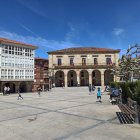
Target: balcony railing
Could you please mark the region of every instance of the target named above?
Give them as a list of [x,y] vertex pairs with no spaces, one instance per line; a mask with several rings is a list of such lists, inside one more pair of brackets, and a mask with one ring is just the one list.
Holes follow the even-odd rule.
[[57,69],[61,68],[61,69],[65,68],[63,69],[69,68],[67,69],[71,68],[75,68],[73,69],[80,68],[112,68],[115,63],[111,64],[113,63],[105,64],[107,63],[97,63],[99,64],[89,63],[84,64],[82,63],[74,63],[72,64],[64,64],[60,65],[54,64],[54,68]]

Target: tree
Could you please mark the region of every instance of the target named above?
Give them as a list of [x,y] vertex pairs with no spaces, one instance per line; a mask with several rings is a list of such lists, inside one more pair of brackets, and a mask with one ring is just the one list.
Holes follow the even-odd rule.
[[120,79],[120,80],[127,81],[133,81],[133,78],[135,74],[139,80],[140,76],[140,55],[139,57],[140,45],[139,47],[136,43],[136,45],[132,46],[127,49],[127,53],[124,55],[121,56],[123,57],[119,60],[119,64],[118,66],[114,65],[113,66],[113,74],[121,78]]

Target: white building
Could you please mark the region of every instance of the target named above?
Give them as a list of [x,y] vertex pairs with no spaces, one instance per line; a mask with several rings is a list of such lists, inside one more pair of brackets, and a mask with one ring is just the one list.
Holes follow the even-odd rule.
[[4,87],[10,87],[11,93],[15,93],[19,88],[21,92],[24,92],[31,91],[32,87],[32,84],[34,80],[34,63],[35,49],[37,49],[37,47],[35,46],[19,42],[3,38],[0,38],[0,92],[3,92]]

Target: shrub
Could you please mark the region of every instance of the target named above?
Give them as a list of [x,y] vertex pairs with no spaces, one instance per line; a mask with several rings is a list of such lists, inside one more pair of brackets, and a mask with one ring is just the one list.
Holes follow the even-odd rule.
[[137,102],[140,106],[140,81],[135,81],[137,82],[114,82],[110,83],[110,86],[114,88],[118,88],[121,87],[122,91],[122,99],[123,103],[126,103],[128,97],[129,97],[134,100],[137,101]]

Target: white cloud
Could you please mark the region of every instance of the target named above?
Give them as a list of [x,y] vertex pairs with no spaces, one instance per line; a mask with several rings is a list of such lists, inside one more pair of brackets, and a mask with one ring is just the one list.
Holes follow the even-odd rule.
[[77,32],[78,34],[78,30],[74,27],[75,26],[69,23],[68,25],[70,30],[66,33],[65,39],[68,41],[69,41],[76,37],[77,36],[78,38]]
[[24,29],[30,33],[36,36],[37,37],[39,37],[36,33],[31,30],[31,29],[19,22],[17,23]]
[[52,40],[48,40],[44,38],[38,37],[28,36],[18,35],[20,34],[4,31],[0,31],[0,37],[1,37],[14,40],[19,41],[30,44],[35,45],[39,47],[38,49],[43,50],[45,54],[49,49],[49,51],[52,50],[64,49],[65,48],[73,47],[77,46],[77,45],[68,41],[60,41]]
[[117,36],[118,36],[124,33],[124,29],[120,28],[114,28],[112,33]]
[[45,12],[43,12],[42,8],[39,1],[23,0],[25,1],[21,0],[17,0],[17,2],[18,2],[23,5],[23,6],[27,8],[36,14],[41,16],[47,18],[47,14],[46,16]]

